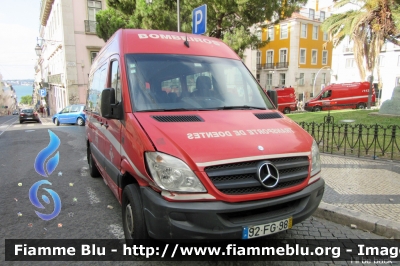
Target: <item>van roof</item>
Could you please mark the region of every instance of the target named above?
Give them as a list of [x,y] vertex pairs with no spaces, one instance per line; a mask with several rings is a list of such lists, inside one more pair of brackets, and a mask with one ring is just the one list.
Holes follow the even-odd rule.
[[[105,46],[106,47],[110,46],[116,39],[119,43],[120,47],[124,54],[134,53],[169,54],[193,55],[219,57],[228,58],[240,60],[240,57],[227,45],[219,39],[216,38],[199,35],[177,32],[154,30],[132,29],[120,29],[112,36]],[[184,43],[186,39],[190,43],[188,48]]]

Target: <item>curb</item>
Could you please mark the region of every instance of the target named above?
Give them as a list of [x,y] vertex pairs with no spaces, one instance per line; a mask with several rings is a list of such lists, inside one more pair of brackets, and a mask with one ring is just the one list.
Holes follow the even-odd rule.
[[357,227],[357,229],[362,229],[381,236],[389,238],[400,239],[400,223],[392,221],[371,215],[335,206],[327,203],[321,202],[318,208],[314,213],[313,216],[331,221],[340,224],[348,226],[354,223]]

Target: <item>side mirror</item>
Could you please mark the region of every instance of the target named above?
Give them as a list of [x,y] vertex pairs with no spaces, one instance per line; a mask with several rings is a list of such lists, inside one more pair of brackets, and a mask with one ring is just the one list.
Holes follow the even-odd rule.
[[268,90],[267,93],[268,97],[270,98],[273,103],[275,107],[276,110],[278,106],[278,101],[277,92],[274,90]]
[[101,98],[101,112],[103,117],[113,119],[122,119],[123,117],[122,103],[115,103],[115,90],[112,88],[107,88],[102,91]]

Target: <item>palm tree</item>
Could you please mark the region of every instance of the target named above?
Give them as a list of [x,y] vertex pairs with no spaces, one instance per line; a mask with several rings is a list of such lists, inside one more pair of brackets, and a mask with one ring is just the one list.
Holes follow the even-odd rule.
[[361,79],[365,80],[367,76],[372,75],[376,66],[378,69],[378,80],[380,80],[380,74],[377,64],[379,58],[379,54],[385,42],[388,41],[400,45],[400,43],[396,38],[400,31],[400,7],[399,9],[400,0],[339,0],[334,6],[339,8],[349,4],[357,5],[360,7],[356,10],[352,10],[339,14],[335,14],[326,19],[321,26],[322,30],[328,32],[332,37],[335,47],[347,36],[354,44],[354,56],[359,72]]

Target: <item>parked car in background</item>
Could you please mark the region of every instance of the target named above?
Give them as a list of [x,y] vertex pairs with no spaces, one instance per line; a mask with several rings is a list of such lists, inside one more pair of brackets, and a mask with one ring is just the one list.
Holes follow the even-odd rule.
[[19,116],[19,120],[21,124],[26,121],[33,121],[40,122],[40,118],[36,110],[32,109],[23,109],[20,114]]
[[86,125],[85,124],[85,115],[84,111],[85,109],[85,105],[83,104],[74,104],[76,105],[71,105],[66,107],[61,111],[53,116],[52,119],[53,123],[57,125],[58,126],[61,124],[76,124],[82,126]]
[[18,110],[14,110],[12,114],[14,115],[18,115],[19,114]]
[[[310,111],[332,110],[345,109],[365,109],[367,105],[368,101],[368,96],[369,92],[370,84],[369,82],[354,82],[352,83],[333,84],[326,87],[314,98],[306,102],[305,106],[305,110]],[[375,106],[376,97],[374,89],[372,87],[371,104],[373,106]]]

